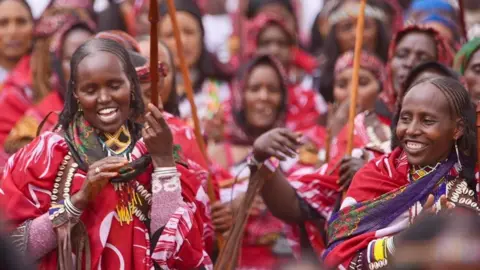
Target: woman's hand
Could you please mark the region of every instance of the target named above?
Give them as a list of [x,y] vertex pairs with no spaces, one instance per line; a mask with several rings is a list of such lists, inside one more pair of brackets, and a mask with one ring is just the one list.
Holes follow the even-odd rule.
[[454,208],[455,204],[451,202],[448,201],[446,195],[442,195],[440,198],[440,209],[439,209],[435,206],[434,197],[432,194],[430,194],[422,208],[421,212],[420,213],[415,220],[418,218],[422,218],[428,215],[436,214],[440,211],[447,211]]
[[90,165],[87,173],[86,178],[79,192],[78,192],[72,196],[71,200],[74,205],[81,210],[85,209],[88,203],[94,200],[108,182],[111,179],[119,175],[118,170],[122,167],[128,164],[128,160],[123,157],[107,157],[94,163]]
[[265,133],[255,140],[253,147],[253,152],[254,156],[257,161],[262,162],[271,157],[275,157],[282,161],[289,157],[293,158],[297,155],[297,150],[302,144],[301,140],[302,136],[300,133],[295,133],[285,128],[277,128],[272,130]]
[[142,130],[142,135],[147,148],[151,156],[154,167],[174,167],[175,165],[173,154],[173,137],[169,127],[164,118],[159,108],[150,103],[147,107],[148,111],[145,116],[145,124]]
[[215,231],[216,231],[223,234],[224,233],[231,229],[231,228],[233,224],[233,217],[231,205],[228,203],[223,203],[219,201],[217,201],[211,205],[211,211],[212,221]]
[[224,137],[224,132],[225,120],[224,113],[222,108],[221,108],[214,114],[213,118],[204,120],[204,133],[208,135],[208,139],[213,141],[215,142],[219,142],[223,141]]
[[339,173],[340,177],[337,183],[341,186],[341,190],[347,190],[356,172],[362,168],[365,164],[366,161],[364,159],[347,156],[342,159],[342,160],[340,164]]

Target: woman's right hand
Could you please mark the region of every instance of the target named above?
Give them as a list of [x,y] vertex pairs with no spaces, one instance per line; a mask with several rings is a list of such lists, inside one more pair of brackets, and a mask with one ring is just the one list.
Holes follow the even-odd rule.
[[301,140],[302,134],[293,132],[288,129],[284,128],[277,128],[267,132],[263,134],[255,140],[253,147],[253,153],[255,158],[258,162],[262,162],[269,158],[273,156],[280,160],[286,160],[286,157],[290,157],[292,158],[296,156],[297,150],[302,144]]
[[219,232],[220,233],[224,233],[229,230],[230,230],[233,224],[233,217],[232,208],[230,204],[228,203],[223,203],[219,201],[217,201],[211,205],[211,215],[212,221],[215,231]]
[[95,199],[102,190],[109,180],[119,175],[118,170],[122,167],[128,164],[128,160],[123,157],[108,157],[91,164],[87,173],[86,178],[79,192],[72,196],[71,200],[74,206],[81,210],[85,209],[88,203]]

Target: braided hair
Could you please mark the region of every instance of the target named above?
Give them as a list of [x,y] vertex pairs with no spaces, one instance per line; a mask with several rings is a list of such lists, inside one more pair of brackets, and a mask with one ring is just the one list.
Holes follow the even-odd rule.
[[99,38],[95,38],[88,41],[79,47],[72,56],[71,65],[71,75],[68,84],[65,99],[64,108],[59,117],[59,124],[65,132],[68,128],[69,124],[73,121],[76,114],[79,108],[74,93],[78,84],[77,79],[78,66],[85,57],[97,52],[107,52],[116,56],[121,63],[126,76],[130,82],[132,89],[132,97],[130,106],[131,112],[128,123],[128,127],[132,134],[134,140],[140,139],[140,127],[134,123],[137,118],[144,113],[145,108],[142,99],[140,84],[134,66],[127,50],[120,44],[112,40]]
[[396,135],[396,128],[399,120],[404,98],[407,93],[415,86],[426,82],[432,84],[444,94],[449,105],[449,109],[451,117],[458,117],[463,125],[463,135],[457,139],[460,157],[459,157],[463,167],[460,175],[465,179],[472,190],[476,190],[475,167],[477,160],[477,143],[476,120],[476,109],[467,91],[459,81],[449,77],[435,77],[420,80],[414,84],[403,93],[402,93],[399,105],[393,121],[392,130],[393,137],[392,142],[392,148],[399,146],[399,140]]

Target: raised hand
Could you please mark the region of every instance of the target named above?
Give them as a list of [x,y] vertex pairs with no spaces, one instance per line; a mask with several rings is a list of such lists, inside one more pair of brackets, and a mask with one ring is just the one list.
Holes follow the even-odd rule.
[[142,135],[146,146],[151,156],[154,167],[171,167],[175,166],[173,155],[173,137],[169,127],[162,115],[161,110],[150,103],[147,107],[147,112],[145,116],[145,123],[142,131]]
[[296,156],[298,148],[302,145],[302,140],[301,142],[302,134],[293,132],[288,129],[284,128],[277,128],[263,134],[254,142],[253,151],[254,156],[257,161],[262,162],[267,159],[271,157],[275,157],[280,160],[286,160],[287,156],[292,158]]

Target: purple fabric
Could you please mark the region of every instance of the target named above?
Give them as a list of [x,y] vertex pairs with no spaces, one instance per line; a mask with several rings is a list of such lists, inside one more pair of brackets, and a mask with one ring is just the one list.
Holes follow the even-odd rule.
[[57,238],[55,233],[53,229],[52,223],[49,219],[48,213],[46,213],[34,219],[30,225],[28,232],[27,254],[35,261],[40,259],[50,252],[56,248],[57,244]]

